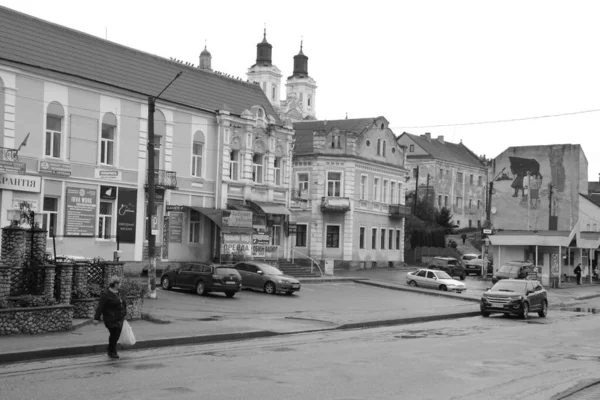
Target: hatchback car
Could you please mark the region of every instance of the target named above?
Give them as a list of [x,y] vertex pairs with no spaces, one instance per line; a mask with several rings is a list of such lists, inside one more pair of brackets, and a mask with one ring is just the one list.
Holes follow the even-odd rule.
[[233,297],[237,292],[241,290],[242,279],[238,271],[230,266],[218,264],[186,263],[177,268],[163,272],[161,279],[161,285],[163,289],[169,290],[173,287],[176,287],[194,290],[198,295],[204,295],[210,292],[221,292],[225,293],[227,297]]
[[459,276],[461,280],[464,280],[466,276],[466,271],[464,267],[458,259],[451,257],[434,257],[428,267],[429,269],[440,270],[445,272],[451,276]]
[[495,272],[492,278],[492,283],[496,283],[502,279],[526,279],[530,273],[535,272],[535,266],[529,262],[512,261],[504,264]]
[[467,289],[465,284],[454,279],[444,271],[424,269],[421,269],[409,272],[406,277],[406,281],[408,285],[415,287],[434,288],[443,291],[454,291],[458,293],[463,293],[461,292]]
[[527,320],[529,312],[538,312],[539,317],[546,317],[548,312],[548,305],[547,292],[538,281],[514,279],[503,279],[484,292],[480,301],[480,310],[482,316],[487,317],[494,313],[503,313],[506,315],[517,315]]
[[232,267],[238,270],[242,278],[243,288],[262,290],[266,293],[271,294],[275,294],[278,292],[284,292],[289,295],[301,290],[301,286],[300,281],[292,276],[286,275],[279,269],[271,265],[264,263],[247,261],[237,263]]

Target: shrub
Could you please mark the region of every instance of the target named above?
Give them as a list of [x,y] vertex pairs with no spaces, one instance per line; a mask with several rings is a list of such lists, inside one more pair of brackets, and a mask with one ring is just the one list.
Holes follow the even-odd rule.
[[88,291],[89,297],[100,297],[101,293],[102,293],[102,289],[100,285],[95,283],[92,283],[88,285]]
[[122,283],[121,289],[125,292],[126,296],[144,297],[148,291],[147,286],[140,283],[136,281],[128,279],[124,279]]

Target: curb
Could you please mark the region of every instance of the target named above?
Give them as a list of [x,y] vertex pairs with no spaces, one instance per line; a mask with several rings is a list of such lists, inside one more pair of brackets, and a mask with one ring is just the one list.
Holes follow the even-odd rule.
[[360,280],[355,280],[356,283],[394,290],[411,292],[425,295],[432,296],[444,297],[466,301],[479,303],[481,299],[477,299],[468,297],[463,297],[462,295],[445,292],[433,291],[418,289],[407,287],[396,286],[380,283],[368,281]]
[[338,283],[342,282],[353,283],[357,281],[364,280],[368,280],[368,278],[352,277],[333,277],[331,278],[296,278],[303,284],[313,284],[334,283]]
[[[195,345],[246,340],[309,333],[358,329],[362,329],[430,322],[440,320],[465,318],[479,316],[480,311],[472,311],[452,314],[434,315],[386,320],[371,321],[343,324],[332,328],[324,328],[287,332],[261,331],[250,331],[246,332],[179,337],[155,339],[139,341],[133,346],[126,348],[133,350],[186,345]],[[106,352],[106,344],[81,345],[80,346],[46,349],[0,354],[0,365],[53,358],[61,358],[94,354],[102,354]]]
[[553,396],[550,400],[558,400],[567,399],[572,396],[576,394],[599,384],[600,384],[600,380],[595,379],[591,380],[585,381],[570,388]]

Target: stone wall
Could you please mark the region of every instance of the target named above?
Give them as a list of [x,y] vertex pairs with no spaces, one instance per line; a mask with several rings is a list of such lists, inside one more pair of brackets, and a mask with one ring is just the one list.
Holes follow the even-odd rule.
[[49,332],[66,331],[72,329],[73,307],[69,305],[61,305],[57,306],[38,307],[22,308],[0,309],[0,335],[21,334],[25,333],[32,334],[37,334]]
[[[72,299],[73,313],[73,318],[79,318],[84,319],[89,318],[93,318],[98,304],[99,298],[92,298],[88,299]],[[143,306],[143,298],[139,297],[127,297],[126,301],[127,305],[127,313],[126,320],[139,320],[141,317]]]

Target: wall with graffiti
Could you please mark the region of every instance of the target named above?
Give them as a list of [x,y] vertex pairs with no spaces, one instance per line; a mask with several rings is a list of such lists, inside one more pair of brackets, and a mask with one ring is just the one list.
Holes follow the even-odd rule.
[[588,164],[580,145],[550,145],[540,146],[510,147],[494,159],[491,166],[491,178],[495,178],[492,197],[492,222],[495,228],[510,230],[551,230],[570,231],[576,223],[579,213],[579,193],[587,194],[587,174]]

